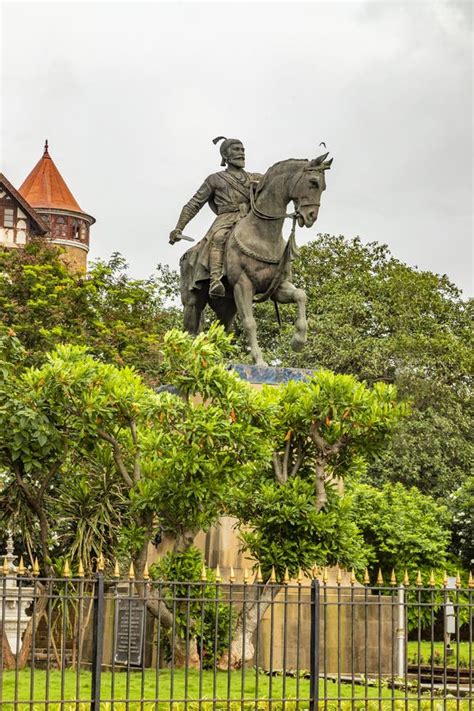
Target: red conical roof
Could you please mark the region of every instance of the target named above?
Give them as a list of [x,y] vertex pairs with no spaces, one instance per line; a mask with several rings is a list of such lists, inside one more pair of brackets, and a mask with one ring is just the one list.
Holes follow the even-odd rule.
[[50,156],[48,150],[48,142],[46,141],[43,155],[20,187],[19,192],[26,201],[34,208],[45,208],[62,209],[77,212],[83,212],[69,189]]

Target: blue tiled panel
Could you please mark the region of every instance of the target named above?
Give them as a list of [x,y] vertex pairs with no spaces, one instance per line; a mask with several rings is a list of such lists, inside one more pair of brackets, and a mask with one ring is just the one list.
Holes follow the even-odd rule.
[[261,366],[245,364],[233,364],[229,367],[240,375],[242,379],[255,384],[275,384],[286,383],[292,380],[304,380],[311,376],[315,371],[310,369],[291,368],[268,366]]

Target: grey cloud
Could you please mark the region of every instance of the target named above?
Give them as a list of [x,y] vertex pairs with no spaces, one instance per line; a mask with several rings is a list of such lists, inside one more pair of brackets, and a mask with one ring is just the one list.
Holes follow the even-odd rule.
[[[2,170],[17,187],[40,156],[44,138],[49,137],[53,157],[83,209],[95,215],[92,256],[105,257],[117,249],[127,257],[135,274],[146,276],[158,261],[177,265],[183,246],[166,244],[181,207],[208,174],[219,167],[219,153],[210,141],[215,134],[236,135],[246,141],[248,168],[261,171],[283,157],[314,157],[322,139],[335,157],[318,223],[311,231],[299,231],[298,240],[305,243],[320,230],[387,242],[395,255],[419,267],[446,273],[465,290],[471,289],[472,183],[472,76],[467,3],[451,3],[435,10],[435,3],[289,3],[54,3],[4,3],[1,136],[3,141]],[[202,236],[212,218],[204,210],[187,228],[194,237]],[[15,33],[6,31],[11,26],[22,26],[21,50]]]

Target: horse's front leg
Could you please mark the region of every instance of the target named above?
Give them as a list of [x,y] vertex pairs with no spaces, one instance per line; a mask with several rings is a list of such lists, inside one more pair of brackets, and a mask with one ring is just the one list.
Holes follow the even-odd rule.
[[263,358],[263,356],[257,340],[257,328],[255,319],[253,313],[253,303],[254,289],[250,280],[243,271],[238,280],[233,287],[234,291],[234,297],[237,308],[250,348],[252,357],[256,365],[263,366],[267,365]]
[[306,303],[306,295],[304,291],[296,287],[290,281],[284,281],[279,287],[272,298],[279,303],[296,303],[297,307],[297,317],[295,323],[295,332],[292,339],[292,349],[298,352],[302,350],[306,342],[307,334]]

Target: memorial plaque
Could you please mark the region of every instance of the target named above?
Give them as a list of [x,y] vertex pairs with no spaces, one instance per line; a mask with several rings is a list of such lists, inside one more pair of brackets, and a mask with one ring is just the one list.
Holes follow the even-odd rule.
[[145,614],[145,605],[143,600],[139,599],[122,599],[118,598],[116,606],[115,634],[114,657],[115,663],[136,666],[140,666],[142,662],[142,655],[144,634]]

